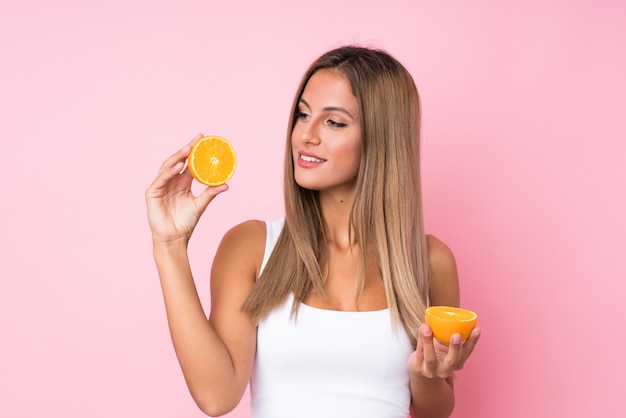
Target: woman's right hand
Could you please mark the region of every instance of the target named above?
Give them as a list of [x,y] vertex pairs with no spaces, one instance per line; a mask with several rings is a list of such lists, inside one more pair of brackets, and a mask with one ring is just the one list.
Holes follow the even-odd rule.
[[186,159],[194,143],[204,136],[199,134],[192,141],[168,158],[162,165],[156,178],[147,190],[145,194],[148,212],[148,218],[154,244],[165,245],[170,245],[178,243],[187,243],[201,215],[214,197],[228,189],[226,184],[214,187],[207,187],[199,196],[194,196],[191,190],[191,186],[193,179],[187,168],[183,171]]

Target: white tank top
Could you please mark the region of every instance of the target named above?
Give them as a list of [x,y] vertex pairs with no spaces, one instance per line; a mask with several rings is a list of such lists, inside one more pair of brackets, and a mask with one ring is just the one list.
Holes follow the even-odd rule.
[[[258,324],[257,349],[251,380],[251,409],[253,418],[357,418],[406,418],[409,411],[410,395],[407,359],[414,349],[403,329],[393,330],[389,309],[364,312],[348,312],[319,309],[300,303],[297,316],[291,317],[292,295]],[[271,254],[284,222],[282,220],[267,222],[266,248],[262,268]]]

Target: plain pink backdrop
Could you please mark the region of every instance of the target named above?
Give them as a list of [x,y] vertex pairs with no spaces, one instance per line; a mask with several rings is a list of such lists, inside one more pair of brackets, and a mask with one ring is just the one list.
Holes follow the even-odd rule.
[[[34,1],[0,0],[0,178],[0,417],[202,417],[188,394],[169,339],[159,285],[152,259],[143,195],[163,159],[199,132],[229,137],[239,153],[239,166],[228,193],[219,197],[203,217],[189,249],[199,290],[208,309],[208,275],[214,250],[226,229],[248,218],[268,219],[282,216],[281,164],[288,111],[297,82],[311,60],[327,49],[350,41],[386,48],[406,64],[416,79],[423,101],[423,172],[427,229],[454,248],[461,276],[462,305],[478,311],[484,335],[470,363],[458,376],[456,418],[626,416],[622,387],[626,365],[623,354],[626,212],[626,108],[624,3],[617,1],[355,1],[320,0],[313,2],[264,1]],[[247,397],[229,417],[247,417]]]

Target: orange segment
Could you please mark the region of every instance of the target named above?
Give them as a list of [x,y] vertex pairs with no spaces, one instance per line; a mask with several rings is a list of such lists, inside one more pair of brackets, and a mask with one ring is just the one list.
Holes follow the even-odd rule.
[[236,166],[236,156],[233,147],[228,141],[221,137],[217,136],[205,136],[196,142],[192,148],[188,157],[188,165],[191,175],[198,181],[209,186],[217,186],[225,183],[233,176]]
[[466,341],[477,322],[477,314],[469,310],[454,307],[444,306],[431,306],[426,309],[425,314],[425,322],[431,327],[434,337],[443,343],[448,344],[452,335],[456,333],[461,334],[462,339]]

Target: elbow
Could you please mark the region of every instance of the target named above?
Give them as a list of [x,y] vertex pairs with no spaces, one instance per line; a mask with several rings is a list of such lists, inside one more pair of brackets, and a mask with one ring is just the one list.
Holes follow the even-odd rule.
[[237,402],[232,402],[228,400],[223,397],[197,396],[193,396],[194,401],[200,410],[206,415],[210,417],[219,417],[224,415],[230,412],[237,406]]
[[219,417],[231,412],[233,408],[224,407],[223,405],[219,405],[212,403],[207,403],[195,402],[201,411],[205,414],[210,417]]
[[234,379],[194,379],[196,380],[187,379],[187,387],[191,396],[199,409],[206,415],[212,417],[219,417],[229,413],[236,408],[243,396],[247,387],[247,381],[240,383]]

